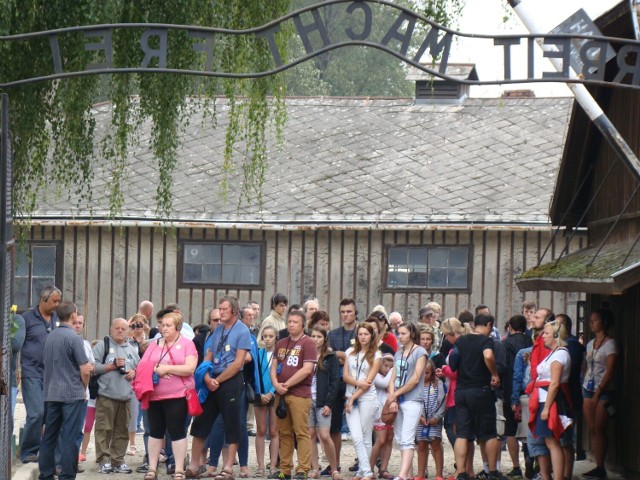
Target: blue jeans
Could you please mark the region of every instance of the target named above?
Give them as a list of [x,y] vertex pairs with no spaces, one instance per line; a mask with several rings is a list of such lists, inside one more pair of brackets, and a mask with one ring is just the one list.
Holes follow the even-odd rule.
[[455,406],[447,408],[445,412],[444,421],[444,425],[447,436],[450,443],[453,448],[457,437],[454,429],[455,419]]
[[15,409],[17,397],[18,389],[17,387],[11,387],[11,417],[14,418],[15,414]]
[[[165,434],[165,454],[167,455],[167,459],[166,464],[169,465],[175,465],[175,458],[173,453],[172,444],[172,440],[170,435],[168,431]],[[188,414],[186,417],[184,429],[187,431],[192,419]]]
[[[76,438],[76,442],[78,450],[80,450],[84,434],[83,429],[86,416],[87,408],[87,402],[85,399],[82,415],[81,427]],[[58,442],[56,446],[55,457],[56,466],[60,466],[61,464],[63,445],[65,445],[64,440],[61,433],[59,436]]]
[[47,411],[45,429],[40,448],[39,465],[40,474],[38,480],[53,480],[56,466],[55,457],[56,444],[60,442],[65,445],[61,453],[60,466],[62,470],[58,480],[75,479],[78,462],[79,449],[77,445],[77,439],[78,433],[82,427],[83,418],[86,410],[86,403],[83,399],[72,403],[54,402],[46,402]]
[[143,437],[143,442],[145,450],[144,463],[149,463],[148,458],[148,441],[150,429],[147,410],[142,410],[141,408],[144,432]]
[[20,460],[24,461],[27,456],[32,455],[37,455],[40,449],[41,435],[45,409],[43,380],[39,378],[29,378],[21,379],[23,400],[27,413],[20,453]]

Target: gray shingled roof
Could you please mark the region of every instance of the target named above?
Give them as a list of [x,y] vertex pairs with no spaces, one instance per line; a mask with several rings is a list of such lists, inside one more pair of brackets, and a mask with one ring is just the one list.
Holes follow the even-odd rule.
[[[312,224],[459,224],[547,224],[549,204],[561,157],[564,138],[572,101],[568,99],[468,99],[461,105],[416,104],[412,99],[359,99],[306,98],[287,100],[288,119],[282,147],[271,147],[261,208],[255,204],[237,209],[237,198],[221,199],[217,188],[222,160],[226,119],[223,99],[218,108],[218,129],[202,126],[200,113],[195,115],[183,136],[174,181],[174,220],[187,222],[238,223],[260,222],[269,225]],[[141,146],[131,155],[126,178],[131,179],[124,188],[126,199],[122,217],[140,221],[157,221],[154,194],[158,175],[147,147],[149,132],[147,127],[140,139]],[[72,207],[67,200],[48,199],[34,213],[34,220],[72,217],[77,220],[107,217],[104,187],[111,181],[107,171],[99,171],[96,176],[93,209]],[[110,116],[109,105],[96,109],[99,124]]]

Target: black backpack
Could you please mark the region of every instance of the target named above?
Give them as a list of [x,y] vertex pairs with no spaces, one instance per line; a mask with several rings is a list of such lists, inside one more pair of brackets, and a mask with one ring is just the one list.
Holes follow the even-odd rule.
[[[98,380],[100,375],[95,374],[91,376],[88,386],[89,390],[89,395],[90,399],[97,399],[99,391],[99,387]],[[108,354],[109,344],[109,337],[105,335],[104,340],[104,351],[102,361],[103,365],[105,361]]]

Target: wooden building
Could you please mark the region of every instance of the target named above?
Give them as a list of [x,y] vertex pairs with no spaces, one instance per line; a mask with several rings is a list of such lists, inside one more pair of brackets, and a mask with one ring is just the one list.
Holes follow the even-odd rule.
[[[173,188],[175,196],[171,230],[163,235],[153,198],[158,178],[148,146],[148,129],[138,150],[130,152],[123,214],[112,220],[106,208],[106,192],[99,189],[111,180],[107,170],[96,174],[93,204],[75,204],[75,199],[44,197],[33,216],[29,242],[32,261],[18,261],[15,294],[21,309],[33,303],[41,286],[54,281],[87,315],[87,338],[96,338],[106,332],[109,319],[134,313],[140,300],[149,299],[157,306],[176,301],[193,325],[203,322],[207,309],[227,292],[238,296],[242,304],[257,299],[265,316],[273,293],[283,292],[293,304],[315,296],[336,321],[339,301],[344,297],[354,297],[362,316],[378,304],[414,320],[420,307],[432,299],[441,303],[446,317],[481,303],[490,305],[500,324],[519,310],[526,296],[516,288],[514,277],[537,264],[553,234],[547,213],[572,102],[568,99],[467,99],[462,91],[458,97],[448,99],[292,98],[287,100],[288,121],[282,145],[272,147],[261,204],[238,204],[238,193],[244,188],[239,177],[231,176],[232,194],[225,202],[218,194],[226,122],[224,99],[218,102],[218,130],[202,125],[202,114],[195,114],[182,136]],[[580,294],[537,291],[531,298],[558,311],[574,311]],[[94,112],[102,125],[111,113],[110,105],[101,105]],[[565,241],[551,247],[544,258],[554,258]],[[583,247],[583,237],[573,239],[570,251]]]
[[[640,398],[640,352],[636,347],[640,342],[640,194],[639,172],[635,174],[620,160],[577,103],[573,108],[557,184],[551,208],[551,219],[554,224],[569,231],[576,228],[588,229],[588,240],[584,249],[525,272],[517,281],[521,290],[580,291],[586,293],[586,319],[591,311],[602,306],[610,307],[615,314],[616,322],[613,332],[621,352],[618,358],[616,405],[617,413],[610,424],[608,463],[614,469],[622,470],[625,479],[640,473],[640,412],[631,399]],[[614,125],[636,154],[640,155],[640,132],[637,121],[640,110],[640,91],[620,88],[590,87],[589,89]],[[636,12],[630,12],[628,2],[621,2],[618,6],[605,14],[596,22],[605,36],[635,39],[633,16]],[[605,75],[608,81],[614,77],[615,65],[608,64]],[[589,340],[588,322],[585,326],[585,341]]]

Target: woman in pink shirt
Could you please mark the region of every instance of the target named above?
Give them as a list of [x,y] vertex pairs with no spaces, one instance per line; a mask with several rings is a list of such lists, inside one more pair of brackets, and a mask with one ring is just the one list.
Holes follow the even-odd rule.
[[197,351],[193,342],[180,334],[183,321],[182,316],[179,312],[171,312],[163,316],[159,327],[163,338],[151,343],[146,350],[141,362],[147,361],[153,363],[153,380],[154,388],[150,398],[148,413],[150,432],[148,445],[149,469],[144,480],[157,480],[156,470],[165,432],[167,429],[172,439],[172,445],[176,462],[174,480],[184,480],[184,461],[187,451],[186,424],[187,414],[186,389],[195,387],[193,374],[197,364]]

